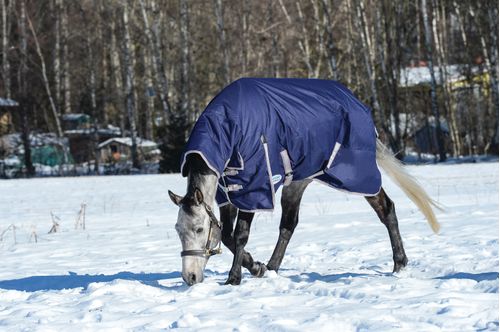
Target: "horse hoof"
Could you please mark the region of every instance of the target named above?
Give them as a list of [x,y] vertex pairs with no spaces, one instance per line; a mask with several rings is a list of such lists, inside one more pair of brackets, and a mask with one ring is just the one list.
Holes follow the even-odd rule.
[[396,263],[394,266],[393,273],[398,273],[403,269],[406,267],[406,262],[402,263]]
[[257,265],[257,268],[252,271],[252,275],[259,278],[264,276],[264,275],[267,270],[267,268],[265,264],[258,262],[256,262],[255,265]]
[[240,285],[241,281],[241,277],[239,278],[233,277],[229,277],[225,283],[225,285],[234,285],[232,286]]
[[394,266],[393,273],[399,273],[403,267],[404,266]]

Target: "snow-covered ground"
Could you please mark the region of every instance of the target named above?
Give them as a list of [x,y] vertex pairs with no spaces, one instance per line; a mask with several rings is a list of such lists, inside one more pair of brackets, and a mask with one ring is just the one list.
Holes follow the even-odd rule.
[[[434,235],[420,213],[395,185],[384,177],[384,188],[395,202],[409,263],[404,272],[392,275],[392,255],[387,231],[362,197],[344,194],[314,182],[306,191],[300,215],[301,219],[278,274],[268,272],[263,278],[252,278],[246,270],[241,286],[223,286],[232,258],[228,251],[209,260],[204,283],[190,287],[184,286],[181,277],[180,243],[174,229],[177,211],[168,198],[167,189],[183,195],[186,181],[178,175],[60,178],[0,181],[0,331],[144,331],[177,328],[208,331],[390,331],[443,331],[499,330],[499,269],[498,251],[499,245],[498,162],[476,164],[417,166],[408,167],[433,197],[446,207],[446,212],[436,212],[443,228],[439,235]],[[277,240],[280,209],[271,214],[258,214],[253,224],[247,249],[258,260],[267,262]],[[75,229],[75,220],[83,202],[86,202],[85,229]],[[52,226],[51,212],[60,219],[60,233],[47,234]]]

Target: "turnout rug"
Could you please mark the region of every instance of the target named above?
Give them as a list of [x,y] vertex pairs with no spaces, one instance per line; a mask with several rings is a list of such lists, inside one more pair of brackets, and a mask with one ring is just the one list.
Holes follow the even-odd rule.
[[275,193],[281,185],[287,185],[292,181],[309,178],[317,180],[337,189],[369,196],[377,194],[381,186],[381,177],[376,161],[376,132],[369,108],[359,101],[350,90],[337,81],[305,79],[242,78],[225,87],[209,104],[196,122],[181,158],[181,169],[183,176],[188,176],[185,168],[186,156],[192,153],[199,154],[220,179],[216,198],[219,205],[231,203],[241,210],[248,211],[271,210],[275,205]]

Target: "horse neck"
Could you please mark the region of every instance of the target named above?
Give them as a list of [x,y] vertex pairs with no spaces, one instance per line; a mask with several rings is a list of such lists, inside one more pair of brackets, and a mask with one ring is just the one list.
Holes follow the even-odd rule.
[[187,196],[194,194],[195,189],[197,188],[203,193],[204,201],[211,207],[215,199],[216,191],[217,187],[218,179],[215,173],[210,174],[203,172],[198,169],[190,169],[188,175],[188,181]]

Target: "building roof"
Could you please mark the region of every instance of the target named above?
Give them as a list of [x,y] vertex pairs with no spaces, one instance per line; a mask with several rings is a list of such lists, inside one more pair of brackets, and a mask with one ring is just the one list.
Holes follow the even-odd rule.
[[[466,75],[469,70],[472,75],[478,75],[482,74],[484,70],[478,66],[469,66],[461,64],[457,64],[453,65],[448,65],[441,68],[443,75],[441,75],[440,67],[434,65],[433,70],[437,85],[442,85],[445,80],[450,83],[466,79]],[[426,66],[421,66],[419,67],[407,67],[400,70],[400,76],[399,85],[403,87],[409,87],[421,85],[428,85],[431,81],[431,76],[429,68]]]
[[0,96],[0,107],[12,107],[19,106],[18,102],[15,101],[11,99],[5,98],[1,98]]
[[[111,138],[105,141],[98,145],[99,150],[100,149],[112,143],[116,143],[126,145],[130,147],[132,146],[132,139],[129,137],[114,137],[116,138]],[[156,142],[140,138],[137,138],[136,141],[137,146],[143,148],[155,148],[159,145]]]
[[86,114],[82,113],[67,113],[69,114],[64,114],[62,115],[62,119],[65,121],[81,121],[79,120],[88,121],[90,118],[90,116]]

